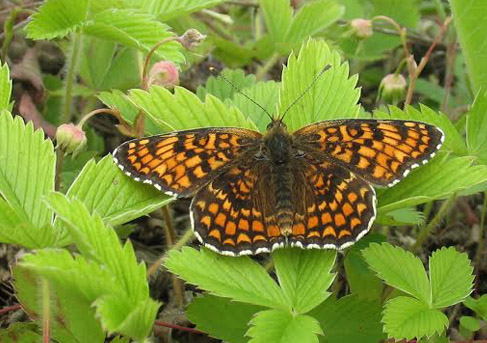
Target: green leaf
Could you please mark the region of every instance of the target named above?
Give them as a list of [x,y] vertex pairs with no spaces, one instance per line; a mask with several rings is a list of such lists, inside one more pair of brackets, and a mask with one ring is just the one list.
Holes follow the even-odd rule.
[[382,225],[396,226],[403,225],[419,225],[423,224],[425,220],[423,212],[417,210],[413,207],[406,207],[398,209],[383,214],[379,213],[379,215],[376,219],[376,222]]
[[[53,146],[50,140],[45,140],[43,131],[34,131],[32,123],[25,125],[20,117],[13,118],[9,112],[3,110],[0,114],[0,165],[0,193],[6,201],[2,207],[8,204],[10,209],[15,211],[15,216],[20,219],[24,228],[29,230],[25,231],[24,240],[20,236],[17,244],[25,244],[32,248],[46,246],[56,241],[58,232],[51,230],[52,212],[43,202],[43,197],[54,189],[55,156]],[[11,218],[12,213],[8,216]]]
[[369,246],[372,242],[381,243],[385,241],[385,237],[379,234],[369,233],[358,242],[348,249],[344,260],[344,264],[346,275],[346,279],[350,288],[351,293],[357,295],[361,298],[371,300],[381,299],[383,288],[382,282],[369,268],[362,254],[363,249]]
[[385,308],[383,317],[384,329],[388,336],[397,340],[401,339],[405,339],[409,340],[414,338],[431,337],[436,334],[440,334],[445,330],[449,323],[448,318],[441,312],[437,310],[429,308],[428,305],[421,301],[410,297],[400,296],[388,301]]
[[293,10],[289,2],[285,1],[277,0],[259,0],[260,8],[264,16],[265,21],[266,25],[267,31],[273,42],[278,43],[284,43],[289,29],[292,23],[293,17]]
[[388,243],[377,244],[373,242],[369,247],[363,250],[363,255],[372,270],[374,270],[380,278],[384,280],[387,284],[413,296],[421,300],[427,304],[431,304],[431,289],[425,269],[420,259],[416,257],[411,253],[406,251],[399,247],[395,247]]
[[[104,39],[110,40],[139,50],[147,53],[158,42],[166,38],[174,36],[169,30],[168,26],[156,20],[149,14],[135,12],[133,9],[109,9],[94,15],[93,19],[84,26],[83,33]],[[176,63],[180,63],[184,62],[184,57],[181,52],[181,45],[174,41],[170,41],[163,44],[156,50],[155,54],[162,59],[170,60]]]
[[391,114],[379,111],[374,112],[374,118],[381,119],[390,119],[413,120],[424,122],[437,126],[445,133],[445,140],[442,149],[451,151],[458,156],[467,155],[467,150],[464,139],[460,133],[458,132],[453,123],[444,113],[438,113],[423,105],[420,106],[421,112],[410,106],[405,111],[393,106],[389,106],[390,113]]
[[49,203],[55,210],[59,218],[65,223],[79,251],[85,256],[96,261],[105,268],[108,269],[124,292],[122,297],[119,292],[112,292],[96,300],[97,312],[101,319],[104,327],[110,332],[120,332],[139,340],[144,339],[149,333],[151,329],[160,304],[149,298],[149,291],[146,279],[146,269],[144,263],[138,263],[130,240],[122,247],[114,230],[104,225],[102,219],[98,214],[90,215],[86,206],[77,199],[71,200],[59,193],[52,193],[48,199]]
[[481,163],[487,164],[487,135],[484,134],[487,132],[487,92],[482,91],[477,96],[472,107],[466,116],[467,120],[466,127],[467,145],[469,154],[479,157]]
[[[272,81],[267,81],[263,82],[258,82],[243,91],[245,94],[264,108],[272,115],[276,112],[277,105],[279,101],[279,97],[280,83]],[[265,132],[267,126],[270,122],[270,119],[262,109],[242,94],[234,93],[233,99],[225,101],[238,107],[245,117],[250,118],[261,132]]]
[[245,302],[256,305],[280,309],[288,309],[289,307],[280,288],[261,266],[246,256],[237,258],[225,256],[214,253],[204,247],[199,251],[186,247],[179,251],[170,251],[169,256],[164,264],[172,273],[176,274],[189,283],[195,285],[216,295],[231,298],[237,301]]
[[477,331],[481,329],[481,324],[480,320],[474,317],[468,316],[461,316],[460,319],[460,324],[461,328],[463,328],[469,331],[469,332],[473,332]]
[[144,185],[128,177],[116,167],[111,156],[107,156],[97,163],[93,160],[87,163],[75,181],[67,192],[69,198],[81,200],[90,212],[95,212],[102,217],[104,222],[111,225],[120,225],[151,212],[171,202],[172,198],[166,196],[150,185]]
[[381,318],[382,307],[377,300],[373,301],[363,299],[356,295],[349,295],[336,300],[332,297],[328,298],[325,302],[311,312],[310,314],[319,321],[323,329],[327,343],[348,343],[352,342],[369,343],[373,343],[382,342],[386,337],[382,331]]
[[[245,75],[244,71],[240,69],[225,69],[217,76],[210,76],[206,82],[205,87],[199,86],[196,93],[202,102],[204,101],[206,94],[211,94],[223,101],[228,98],[232,98],[237,93],[236,89],[242,91],[246,88],[255,84],[255,75]],[[226,81],[223,77],[227,79]]]
[[[297,57],[293,53],[289,57],[287,65],[283,71],[280,98],[281,100],[279,114],[283,115],[287,108],[303,94],[315,79],[319,77],[313,85],[295,105],[291,107],[284,120],[291,131],[317,121],[344,118],[357,118],[359,108],[357,104],[360,94],[360,90],[355,88],[358,76],[349,77],[349,68],[347,63],[340,64],[340,57],[337,51],[332,51],[324,41],[311,39],[303,45]],[[320,77],[320,73],[327,64],[333,66]]]
[[[129,301],[122,299],[113,294],[111,294],[97,300],[94,305],[97,307],[97,316],[100,317],[103,327],[107,329],[110,333],[119,332],[129,336],[138,341],[144,341],[149,335],[152,330],[154,320],[155,320],[160,304],[149,298],[140,300],[134,307],[128,305]],[[125,311],[130,306],[130,312]]]
[[335,274],[330,272],[333,266],[336,258],[336,250],[306,250],[295,248],[290,249],[279,249],[273,252],[272,256],[275,263],[276,270],[280,285],[288,302],[296,313],[306,313],[324,301],[331,294],[326,291],[334,280]]
[[0,333],[0,341],[4,343],[27,343],[38,342],[42,341],[42,335],[38,331],[37,325],[33,323],[29,322],[17,322],[10,325],[4,329]]
[[40,7],[38,12],[33,15],[31,20],[25,28],[28,38],[36,40],[45,39],[50,39],[67,36],[65,35],[76,30],[83,25],[87,18],[89,0],[80,0],[74,2],[70,0],[48,0]]
[[324,29],[339,19],[344,13],[345,7],[337,4],[335,1],[327,0],[319,0],[317,1],[309,2],[304,4],[295,15],[291,26],[287,34],[285,41],[292,44],[298,44],[313,35]]
[[142,10],[152,13],[160,19],[166,21],[178,17],[183,16],[202,9],[215,6],[226,1],[227,0],[180,0],[176,1],[170,0],[137,0],[132,2],[137,4]]
[[412,171],[403,181],[391,188],[385,189],[377,190],[379,205],[379,212],[385,213],[394,210],[419,204],[436,199],[442,199],[447,198],[455,193],[463,191],[487,181],[487,166],[481,165],[472,166],[473,158],[468,156],[464,157],[449,157],[448,154],[440,153],[425,165]]
[[14,244],[18,244],[31,249],[42,247],[54,246],[57,245],[58,232],[49,225],[41,228],[36,227],[24,216],[15,211],[4,199],[0,198],[0,242]]
[[430,258],[429,263],[429,270],[431,282],[432,294],[432,306],[436,308],[442,308],[453,305],[462,301],[472,292],[474,276],[472,275],[473,269],[467,254],[458,252],[452,247],[448,248],[444,247],[439,250],[435,251]]
[[246,128],[254,130],[256,129],[255,125],[240,112],[237,108],[224,105],[221,100],[211,95],[207,95],[204,103],[200,101],[196,95],[185,89],[180,87],[175,87],[174,93],[160,86],[152,86],[148,92],[135,89],[131,91],[129,96],[131,101],[140,109],[144,111],[154,122],[158,127],[161,132],[213,126],[233,126]]
[[483,319],[485,321],[487,321],[487,294],[485,294],[480,297],[481,298],[475,299],[471,297],[467,297],[464,303],[466,307],[470,308],[472,310],[476,313],[476,315]]
[[[197,329],[203,331],[212,337],[234,343],[246,343],[249,339],[244,337],[248,328],[248,324],[252,318],[254,314],[264,309],[263,307],[232,301],[230,299],[209,295],[196,298],[188,307],[186,314],[189,320],[195,324]],[[220,315],[224,312],[224,316]]]
[[487,11],[487,3],[483,0],[473,0],[469,1],[467,7],[464,1],[460,0],[450,0],[451,8],[460,44],[462,48],[462,53],[464,57],[474,94],[487,84],[487,67],[484,62],[487,58],[487,46],[485,43],[485,33],[487,30],[487,23],[484,19]]
[[2,65],[0,63],[0,111],[6,110],[10,110],[10,100],[12,89],[12,82],[10,78],[10,74],[9,69],[6,63]]
[[[30,268],[23,266],[22,262],[14,267],[13,272],[15,283],[16,294],[23,308],[28,313],[35,318],[42,321],[43,305],[43,299],[41,294],[45,294],[44,290],[48,292],[49,296],[49,317],[51,336],[51,340],[69,343],[86,342],[100,343],[104,341],[105,336],[98,321],[95,317],[95,312],[90,303],[82,297],[74,296],[71,291],[61,287],[58,284],[44,280],[42,281],[36,271]],[[42,252],[44,255],[48,254],[47,250]]]
[[318,343],[318,334],[323,334],[318,322],[312,317],[305,315],[294,315],[288,312],[284,312],[277,310],[266,310],[256,314],[250,323],[253,326],[248,330],[247,335],[252,338],[248,343],[292,343],[296,342],[305,343]]

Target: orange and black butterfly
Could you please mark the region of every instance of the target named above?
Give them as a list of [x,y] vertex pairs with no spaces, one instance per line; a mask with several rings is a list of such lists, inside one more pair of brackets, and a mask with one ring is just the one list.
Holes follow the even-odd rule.
[[441,146],[444,136],[441,130],[429,124],[411,121],[361,119],[322,121],[304,127],[290,134],[280,117],[271,121],[264,134],[247,129],[230,127],[213,127],[180,131],[129,141],[118,147],[113,153],[117,164],[125,173],[138,181],[150,184],[168,194],[179,197],[194,196],[190,209],[192,224],[196,237],[207,247],[221,254],[234,256],[256,254],[287,246],[306,248],[342,249],[353,244],[368,232],[376,216],[376,199],[373,185],[389,187],[400,181],[413,169],[428,161]]

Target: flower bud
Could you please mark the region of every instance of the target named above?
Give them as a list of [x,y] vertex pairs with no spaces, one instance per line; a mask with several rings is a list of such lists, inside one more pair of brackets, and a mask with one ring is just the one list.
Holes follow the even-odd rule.
[[350,23],[351,30],[350,31],[350,36],[353,36],[359,39],[365,39],[370,37],[373,35],[372,22],[371,20],[362,19],[358,18],[359,19],[353,19]]
[[148,84],[149,86],[154,84],[162,86],[168,88],[173,88],[174,86],[179,84],[179,74],[178,70],[176,66],[173,62],[169,61],[161,61],[154,64],[151,69],[148,76]]
[[55,136],[57,144],[57,148],[64,150],[65,154],[72,154],[74,158],[78,154],[85,148],[87,143],[87,139],[85,133],[80,126],[71,123],[67,124],[63,124],[58,127]]
[[397,104],[404,96],[406,91],[407,83],[405,78],[400,74],[387,74],[382,80],[379,87],[379,97],[383,99],[386,103]]
[[178,41],[187,49],[189,50],[194,48],[198,46],[206,37],[206,35],[201,34],[198,30],[194,29],[188,29],[183,35],[178,37]]

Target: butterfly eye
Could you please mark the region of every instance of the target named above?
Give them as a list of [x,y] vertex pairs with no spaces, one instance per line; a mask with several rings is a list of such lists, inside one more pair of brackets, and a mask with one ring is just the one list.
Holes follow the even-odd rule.
[[258,150],[260,151],[256,153],[253,157],[254,159],[259,160],[265,160],[266,158],[266,157],[262,150]]
[[307,154],[304,151],[300,150],[299,150],[295,153],[295,157],[297,158],[301,158],[305,156]]

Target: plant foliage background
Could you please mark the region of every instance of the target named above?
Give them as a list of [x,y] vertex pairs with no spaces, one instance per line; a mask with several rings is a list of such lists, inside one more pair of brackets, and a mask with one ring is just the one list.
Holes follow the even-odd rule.
[[[0,342],[98,342],[161,341],[207,342],[214,339],[233,343],[322,342],[332,343],[396,341],[444,342],[487,338],[487,270],[485,220],[487,205],[487,49],[485,41],[487,6],[483,0],[449,0],[363,0],[258,0],[175,0],[48,0],[41,2],[9,2],[0,11],[3,24],[0,79]],[[285,119],[290,131],[316,121],[349,118],[410,119],[434,124],[446,133],[445,143],[435,158],[392,188],[378,189],[378,217],[371,232],[346,252],[285,249],[255,258],[221,256],[197,245],[189,227],[188,201],[176,201],[151,187],[128,178],[115,165],[109,152],[129,137],[200,127],[235,126],[264,131],[269,118],[249,97],[273,114],[282,112],[307,90]],[[327,64],[331,68],[309,86]],[[220,71],[221,77],[210,72],[210,66]],[[177,331],[161,330],[172,325]]]

